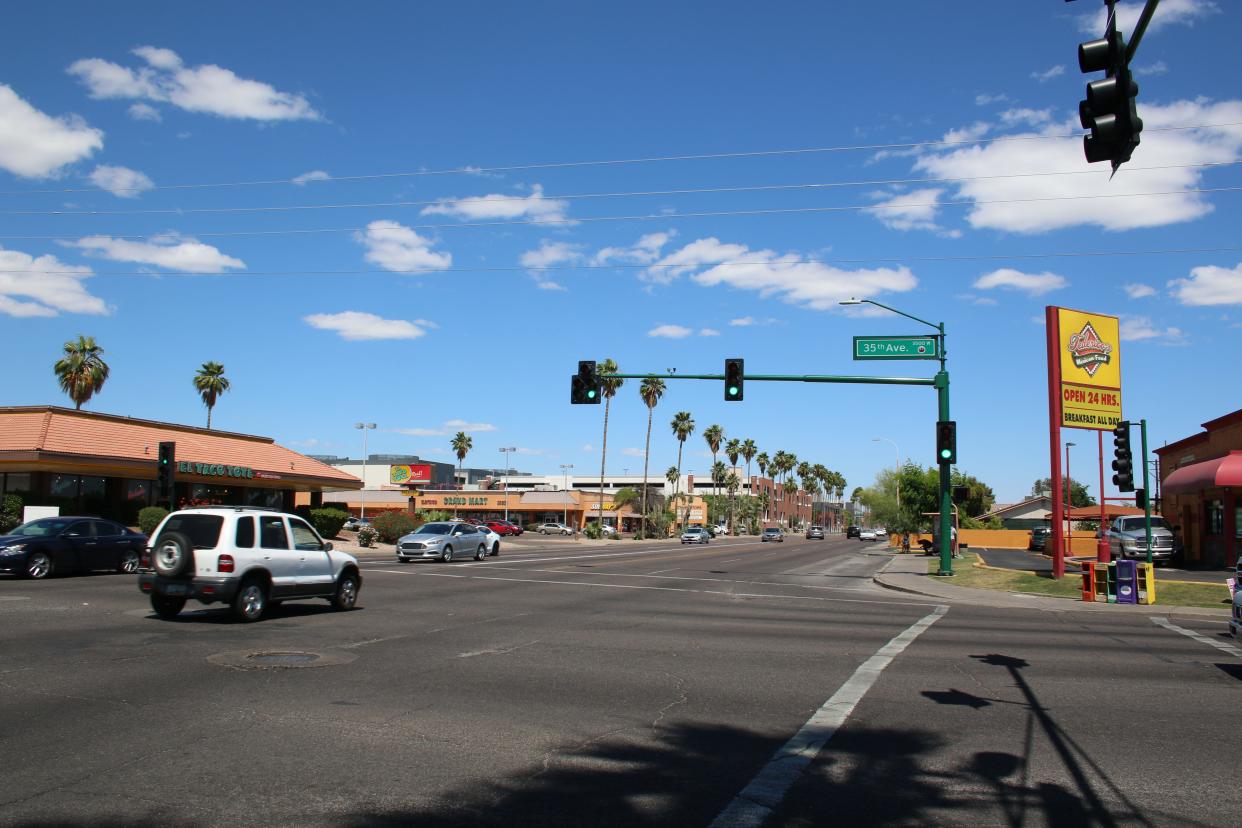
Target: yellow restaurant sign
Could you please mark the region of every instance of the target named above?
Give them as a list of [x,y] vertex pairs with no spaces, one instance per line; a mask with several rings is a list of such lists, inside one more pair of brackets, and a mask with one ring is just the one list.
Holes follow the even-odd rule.
[[1117,317],[1057,307],[1057,336],[1060,372],[1059,389],[1062,427],[1101,430],[1111,430],[1122,417],[1122,403],[1119,338],[1119,325]]

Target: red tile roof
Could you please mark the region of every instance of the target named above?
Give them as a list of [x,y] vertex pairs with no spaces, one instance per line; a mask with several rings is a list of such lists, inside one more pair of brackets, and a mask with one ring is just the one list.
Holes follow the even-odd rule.
[[276,444],[272,438],[211,430],[195,427],[50,406],[36,407],[0,407],[0,453],[36,451],[49,454],[155,462],[160,441],[176,441],[176,460],[249,467],[255,471],[279,476],[283,479],[310,478],[337,483],[343,488],[361,488],[361,480],[338,469]]

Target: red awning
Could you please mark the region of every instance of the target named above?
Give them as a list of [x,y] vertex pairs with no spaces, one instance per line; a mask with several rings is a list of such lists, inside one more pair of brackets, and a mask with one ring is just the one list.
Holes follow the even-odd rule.
[[1242,451],[1235,450],[1225,456],[1188,465],[1173,471],[1165,480],[1162,486],[1162,494],[1181,494],[1192,493],[1212,488],[1234,486],[1242,487]]

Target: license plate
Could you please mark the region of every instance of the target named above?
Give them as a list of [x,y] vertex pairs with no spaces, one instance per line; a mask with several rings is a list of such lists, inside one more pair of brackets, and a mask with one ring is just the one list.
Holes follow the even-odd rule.
[[168,595],[185,595],[188,591],[188,586],[184,584],[166,584],[163,590],[163,594]]

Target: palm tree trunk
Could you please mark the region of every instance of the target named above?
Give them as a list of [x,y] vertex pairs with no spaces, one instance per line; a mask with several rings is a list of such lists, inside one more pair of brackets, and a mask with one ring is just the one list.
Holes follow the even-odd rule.
[[211,429],[211,423],[212,407],[208,405],[208,411],[206,428],[209,430]]
[[[597,522],[602,531],[603,523],[602,517],[603,509],[603,492],[605,480],[606,446],[611,397],[606,397],[605,404],[605,411],[601,452],[601,466],[598,507],[597,512],[598,513]],[[620,531],[620,524],[616,529]],[[618,517],[618,525],[620,521]]]
[[647,511],[647,492],[648,472],[649,450],[650,438],[653,414],[653,408],[649,407],[649,416],[644,455],[643,485],[642,504],[641,527],[642,538],[646,539]]
[[678,474],[677,481],[675,484],[675,488],[673,504],[674,521],[675,523],[676,511],[676,501],[677,501],[680,489],[681,468],[682,462],[682,450],[684,446],[684,441],[679,440],[679,447],[677,465]]

